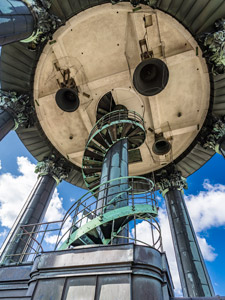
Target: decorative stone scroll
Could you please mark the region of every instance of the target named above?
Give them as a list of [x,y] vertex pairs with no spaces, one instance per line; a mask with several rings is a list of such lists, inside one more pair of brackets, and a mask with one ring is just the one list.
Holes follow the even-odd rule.
[[208,134],[201,143],[204,149],[205,148],[210,148],[214,150],[216,152],[220,154],[221,154],[219,148],[220,144],[220,140],[225,136],[225,125],[224,118],[219,118],[213,117],[214,121],[212,124],[211,128],[208,129],[209,132],[210,130],[210,134]]
[[204,51],[203,49],[203,54],[204,56],[208,61],[211,66],[211,70],[213,74],[214,75],[223,74],[225,71],[225,19],[220,19],[215,22],[215,31],[211,33],[206,33],[202,34],[199,38],[199,42],[202,44]]
[[49,175],[51,176],[55,179],[57,184],[61,183],[60,182],[68,177],[69,173],[70,170],[66,167],[65,166],[65,162],[66,162],[64,158],[57,159],[55,155],[51,155],[51,156],[47,158],[42,161],[37,163],[35,170],[35,173],[38,173],[40,177],[41,176]]
[[14,119],[15,123],[15,127],[14,130],[16,130],[19,126],[24,127],[30,127],[32,124],[32,116],[34,112],[34,108],[33,107],[30,103],[30,97],[27,95],[19,95],[15,92],[8,92],[0,90],[0,107],[10,113]]
[[51,6],[51,2],[48,0],[25,0],[25,1],[33,13],[35,17],[36,21],[36,28],[32,35],[32,36],[25,40],[20,41],[24,43],[29,43],[28,49],[32,50],[36,50],[38,46],[39,45],[47,40],[52,40],[53,34],[58,27],[62,24],[61,20],[56,16],[50,13],[49,14],[49,9]]
[[174,168],[174,170],[169,171],[165,170],[164,169],[158,177],[157,184],[164,198],[165,195],[169,190],[174,189],[180,190],[187,189],[188,187],[186,180],[182,175],[180,171],[179,171]]

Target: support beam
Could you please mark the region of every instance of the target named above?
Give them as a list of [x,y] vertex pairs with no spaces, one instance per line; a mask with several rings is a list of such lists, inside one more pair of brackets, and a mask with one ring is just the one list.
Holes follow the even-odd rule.
[[161,174],[158,185],[165,199],[169,221],[173,240],[174,247],[183,293],[185,297],[210,297],[214,296],[214,292],[202,255],[190,217],[183,196],[183,188],[187,188],[186,181],[181,175],[180,171],[172,170],[170,173],[166,172]]
[[67,173],[63,168],[63,160],[57,161],[53,156],[51,158],[39,163],[36,168],[36,173],[39,173],[39,177],[37,182],[35,186],[23,208],[22,212],[13,227],[9,235],[7,242],[4,246],[1,257],[1,264],[7,265],[14,263],[19,263],[27,261],[29,257],[29,253],[35,253],[32,249],[34,242],[34,240],[38,233],[24,234],[24,230],[20,227],[24,225],[35,224],[33,225],[25,228],[27,232],[37,232],[40,226],[36,224],[41,223],[44,217],[50,202],[52,195],[57,184],[63,179],[67,177]]

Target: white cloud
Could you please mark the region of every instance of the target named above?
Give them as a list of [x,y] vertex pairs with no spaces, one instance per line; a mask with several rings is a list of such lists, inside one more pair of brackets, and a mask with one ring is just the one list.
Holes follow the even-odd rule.
[[205,238],[203,238],[197,235],[197,238],[199,243],[200,249],[201,247],[202,254],[205,260],[210,261],[210,262],[214,261],[217,256],[217,254],[213,252],[215,251],[215,247],[214,249],[210,244],[209,246]]
[[205,190],[200,192],[198,195],[190,195],[185,197],[186,202],[194,227],[197,232],[201,232],[208,229],[213,227],[217,227],[225,225],[225,207],[224,203],[225,195],[225,185],[219,184],[214,185],[210,184],[209,180],[204,180],[203,186]]
[[[6,227],[11,228],[16,218],[21,210],[23,206],[34,186],[37,180],[37,176],[34,172],[35,165],[30,162],[27,157],[18,157],[17,159],[18,171],[21,173],[17,177],[10,173],[5,173],[0,175],[0,222],[2,226]],[[64,210],[62,204],[63,199],[59,197],[57,190],[55,190],[51,201],[48,209],[46,213],[45,221],[49,222],[62,219],[65,211]]]
[[10,228],[13,224],[24,203],[33,187],[36,181],[36,175],[34,172],[34,165],[30,163],[28,159],[24,157],[17,157],[18,170],[22,175],[15,176],[10,173],[5,173],[0,176],[0,219],[1,225]]
[[0,159],[0,171],[2,168],[2,163]]

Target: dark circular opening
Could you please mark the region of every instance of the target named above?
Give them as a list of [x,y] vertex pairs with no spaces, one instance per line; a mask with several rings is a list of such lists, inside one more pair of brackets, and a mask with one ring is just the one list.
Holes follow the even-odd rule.
[[166,86],[168,82],[169,76],[169,72],[167,66],[162,60],[154,58],[153,58],[142,61],[138,66],[137,66],[134,72],[133,78],[133,82],[136,89],[140,94],[147,96],[153,96],[161,92]]
[[168,142],[164,141],[158,141],[160,142],[156,142],[156,147],[160,149],[164,149],[168,147]]
[[156,79],[157,73],[157,67],[153,65],[149,64],[144,67],[143,68],[140,73],[140,76],[143,81],[147,83],[149,83],[153,80]]
[[168,153],[169,152],[171,148],[171,144],[165,139],[161,140],[156,141],[153,145],[153,149],[152,147],[153,152],[157,155],[164,155]]
[[67,112],[73,112],[78,109],[79,105],[79,98],[76,91],[72,89],[64,88],[61,89],[57,91],[55,99],[56,99],[56,102],[60,109]]

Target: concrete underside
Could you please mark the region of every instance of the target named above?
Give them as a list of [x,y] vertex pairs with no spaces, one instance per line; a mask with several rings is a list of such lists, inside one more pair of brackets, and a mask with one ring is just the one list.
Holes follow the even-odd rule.
[[[209,77],[205,60],[197,43],[188,31],[172,17],[160,11],[144,6],[137,12],[133,12],[133,7],[128,3],[121,3],[117,5],[105,4],[87,10],[72,18],[54,34],[54,42],[46,45],[38,63],[35,76],[34,91],[35,106],[38,118],[45,133],[56,149],[78,167],[82,167],[82,158],[88,136],[96,121],[96,113],[98,104],[103,95],[111,91],[116,104],[121,104],[143,116],[147,131],[146,142],[140,147],[141,161],[129,165],[129,175],[141,175],[158,169],[168,164],[184,152],[190,145],[196,137],[204,122],[209,108],[210,92]],[[134,70],[141,61],[141,48],[138,43],[146,37],[147,48],[153,52],[153,56],[162,60],[166,63],[169,69],[169,83],[161,93],[151,97],[146,97],[138,93],[133,86],[132,80]],[[62,70],[70,69],[70,76],[74,78],[79,90],[80,106],[75,112],[70,113],[62,111],[55,102],[55,94],[59,88],[59,82],[63,82]],[[151,150],[154,143],[154,133],[161,133],[172,143],[172,151],[166,155],[156,156]]]

